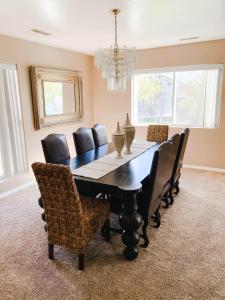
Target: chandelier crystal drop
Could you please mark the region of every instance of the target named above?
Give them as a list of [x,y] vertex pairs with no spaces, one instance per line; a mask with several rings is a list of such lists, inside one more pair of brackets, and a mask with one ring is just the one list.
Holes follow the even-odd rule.
[[136,59],[136,48],[128,48],[125,46],[122,48],[119,47],[117,41],[117,16],[120,12],[120,9],[114,9],[111,11],[114,15],[115,21],[115,43],[113,47],[101,49],[101,48],[95,51],[95,64],[97,68],[102,70],[102,77],[108,80],[108,91],[119,91],[124,92],[126,89],[126,82],[128,78],[130,78],[135,67]]

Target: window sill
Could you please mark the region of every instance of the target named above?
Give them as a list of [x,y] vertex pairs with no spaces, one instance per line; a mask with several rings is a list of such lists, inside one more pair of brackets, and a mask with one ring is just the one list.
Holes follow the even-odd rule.
[[217,130],[220,128],[218,127],[199,127],[187,125],[178,125],[162,124],[139,124],[133,123],[135,127],[148,127],[150,125],[167,125],[171,128],[187,128],[187,127],[191,129],[197,129],[212,130]]

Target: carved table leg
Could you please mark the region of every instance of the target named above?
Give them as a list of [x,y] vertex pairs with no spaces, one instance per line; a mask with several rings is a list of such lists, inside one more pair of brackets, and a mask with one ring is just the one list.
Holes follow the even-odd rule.
[[138,191],[136,190],[131,191],[125,190],[123,190],[123,210],[120,216],[120,224],[123,229],[122,237],[122,241],[125,246],[123,252],[126,259],[130,260],[134,260],[138,255],[138,244],[140,237],[140,235],[138,230],[142,222],[142,219],[140,214],[139,214],[137,208],[138,210],[136,195]]

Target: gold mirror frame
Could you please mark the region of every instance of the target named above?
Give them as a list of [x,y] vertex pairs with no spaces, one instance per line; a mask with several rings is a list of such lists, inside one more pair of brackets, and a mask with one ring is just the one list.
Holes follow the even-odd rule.
[[[34,120],[34,126],[35,130],[55,126],[66,125],[68,124],[82,122],[83,116],[83,102],[82,85],[82,81],[81,72],[75,71],[65,70],[50,68],[35,66],[30,66],[29,70],[30,72],[31,85],[32,97],[33,110]],[[68,113],[50,116],[46,116],[44,106],[45,108],[44,98],[43,83],[44,81],[59,82],[66,83],[66,82],[74,84],[74,103],[75,111],[71,113]]]

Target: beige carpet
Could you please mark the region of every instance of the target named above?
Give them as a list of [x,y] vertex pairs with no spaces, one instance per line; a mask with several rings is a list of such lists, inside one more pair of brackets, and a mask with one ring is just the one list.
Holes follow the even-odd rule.
[[134,299],[225,299],[225,174],[203,172],[190,170],[184,170],[181,185],[181,191],[172,208],[162,211],[162,224],[159,230],[150,227],[149,231],[151,243],[148,249],[141,249],[137,260],[128,263],[121,254],[122,246],[119,235],[113,235],[111,243],[106,243],[98,234],[88,249],[85,272],[77,271],[77,258],[75,254],[60,247],[56,247],[54,262],[48,260],[46,234],[43,229],[43,223],[40,218],[41,210],[37,204],[38,192],[36,188],[32,187],[7,198],[0,200],[0,299]]

